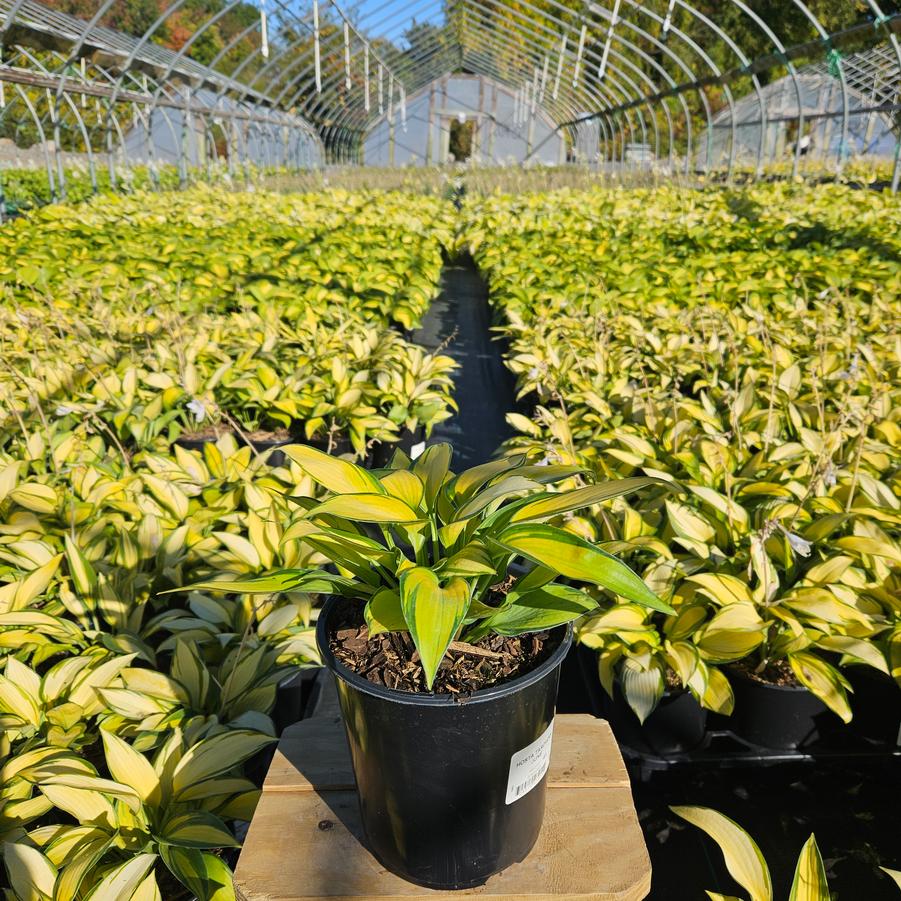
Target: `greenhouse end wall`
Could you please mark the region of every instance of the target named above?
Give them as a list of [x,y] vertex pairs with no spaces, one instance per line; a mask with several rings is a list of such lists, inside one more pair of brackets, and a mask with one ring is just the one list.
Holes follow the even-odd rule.
[[532,115],[517,116],[517,101],[513,92],[485,76],[455,75],[441,78],[407,98],[405,118],[399,105],[381,115],[367,135],[364,146],[364,162],[371,166],[439,164],[449,162],[450,123],[461,117],[474,122],[472,157],[477,162],[492,164],[520,163],[526,160],[548,164],[557,164],[565,160],[564,141],[559,133],[555,133],[553,124],[540,108]]

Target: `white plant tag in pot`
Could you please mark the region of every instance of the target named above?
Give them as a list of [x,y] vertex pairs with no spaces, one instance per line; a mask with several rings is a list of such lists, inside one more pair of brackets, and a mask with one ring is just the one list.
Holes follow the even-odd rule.
[[541,780],[549,768],[553,731],[553,719],[550,724],[538,739],[514,754],[511,758],[506,797],[506,804],[511,804],[532,790]]

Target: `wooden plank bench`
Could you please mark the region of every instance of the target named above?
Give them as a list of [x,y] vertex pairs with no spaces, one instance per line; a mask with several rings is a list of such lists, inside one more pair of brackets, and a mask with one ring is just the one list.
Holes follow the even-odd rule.
[[633,804],[627,771],[607,722],[584,715],[560,715],[556,718],[544,824],[536,846],[526,860],[492,877],[483,887],[451,892],[430,890],[407,882],[384,869],[363,846],[352,767],[332,681],[320,678],[320,697],[313,716],[284,730],[235,871],[235,888],[240,901],[361,901],[437,901],[473,897],[489,901],[640,901],[650,890],[651,866]]

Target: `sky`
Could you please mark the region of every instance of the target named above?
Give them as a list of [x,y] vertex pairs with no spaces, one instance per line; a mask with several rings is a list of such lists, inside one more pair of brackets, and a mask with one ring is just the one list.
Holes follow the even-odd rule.
[[444,0],[368,0],[337,0],[344,11],[374,37],[386,37],[396,42],[400,41],[404,31],[408,28],[414,18],[419,23],[428,22],[439,24],[443,21]]

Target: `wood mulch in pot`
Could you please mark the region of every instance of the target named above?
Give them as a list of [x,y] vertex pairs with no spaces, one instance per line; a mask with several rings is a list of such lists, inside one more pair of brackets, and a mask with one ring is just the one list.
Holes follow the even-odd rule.
[[741,661],[731,664],[730,669],[734,670],[753,681],[767,685],[785,687],[802,687],[787,660],[775,660],[769,662],[765,668],[759,671],[755,665],[745,661]]
[[[464,642],[453,642],[437,673],[431,693],[458,695],[461,699],[474,691],[498,685],[529,673],[546,660],[558,645],[558,640],[546,631],[512,637],[489,635],[472,644]],[[330,638],[330,648],[340,663],[374,684],[401,691],[427,693],[424,672],[412,639],[407,632],[384,633],[371,637],[364,620],[362,602],[345,602],[334,614],[335,629]]]

